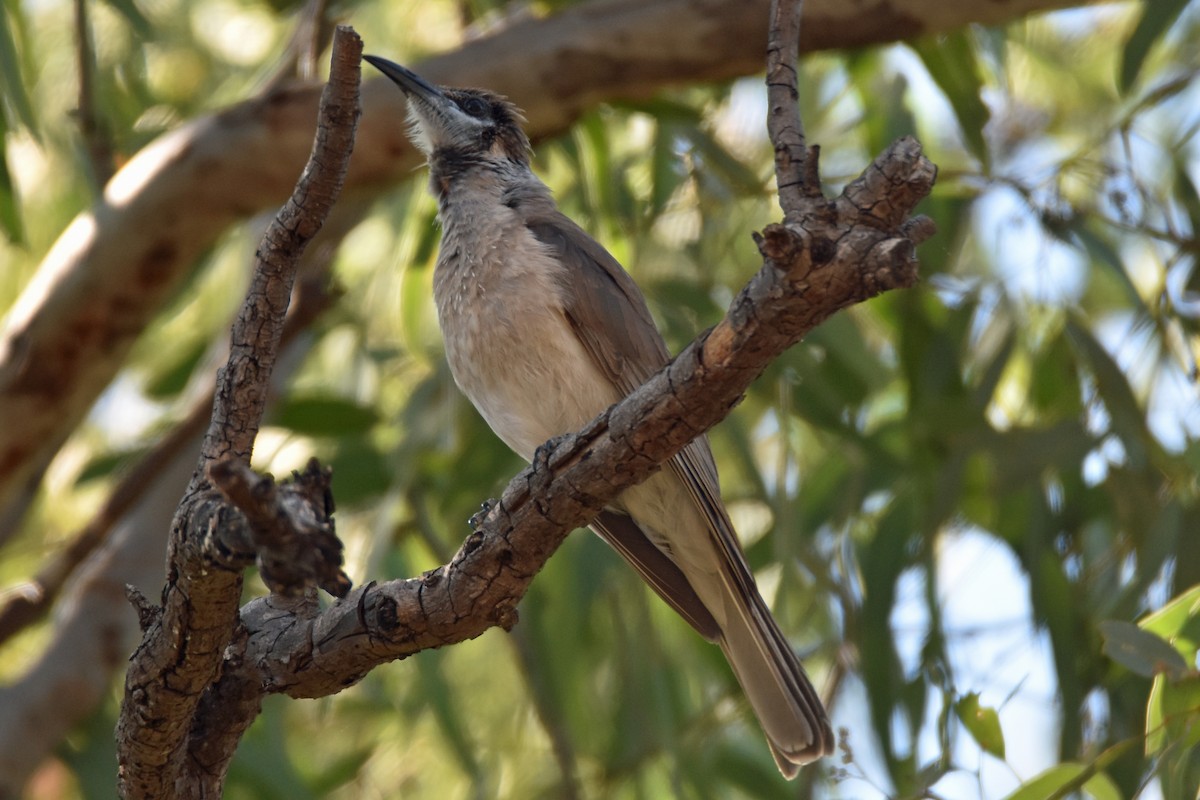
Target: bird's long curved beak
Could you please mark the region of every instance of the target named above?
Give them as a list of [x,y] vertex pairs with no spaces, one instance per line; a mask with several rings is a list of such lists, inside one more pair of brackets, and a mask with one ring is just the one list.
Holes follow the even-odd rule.
[[446,102],[446,97],[440,89],[409,69],[384,58],[371,55],[366,55],[362,58],[380,71],[402,89],[406,95],[418,98],[433,106],[438,106]]

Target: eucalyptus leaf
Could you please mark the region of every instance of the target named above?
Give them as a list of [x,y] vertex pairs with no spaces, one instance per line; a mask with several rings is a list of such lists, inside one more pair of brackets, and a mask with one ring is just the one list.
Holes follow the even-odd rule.
[[1186,590],[1170,600],[1160,609],[1141,620],[1138,624],[1143,630],[1165,639],[1170,639],[1183,632],[1185,628],[1200,618],[1200,584]]
[[958,31],[919,41],[913,47],[933,79],[946,96],[956,116],[964,142],[970,151],[986,167],[989,162],[988,148],[983,135],[991,114],[982,100],[983,78],[968,31]]
[[18,13],[23,6],[4,3],[0,5],[0,100],[4,101],[0,106],[0,117],[9,109],[15,112],[17,118],[30,133],[37,137],[38,125],[33,104],[24,81],[30,79],[22,74],[18,45],[8,15]]
[[1104,637],[1104,654],[1137,674],[1147,677],[1164,674],[1171,679],[1178,679],[1188,671],[1188,664],[1176,649],[1160,637],[1131,623],[1117,620],[1101,622],[1099,627]]
[[1072,788],[1082,784],[1081,777],[1085,775],[1086,766],[1075,762],[1066,762],[1050,768],[1022,784],[1018,789],[1006,796],[1005,800],[1051,800],[1051,798],[1063,797]]
[[379,421],[378,413],[374,408],[332,395],[290,396],[281,401],[274,410],[271,417],[274,424],[290,429],[298,433],[314,436],[341,436],[364,433],[372,428]]
[[1138,23],[1126,42],[1120,63],[1119,84],[1122,92],[1128,92],[1138,78],[1145,61],[1155,44],[1163,38],[1188,4],[1188,0],[1149,0],[1141,4],[1142,13]]
[[959,719],[975,741],[986,752],[1000,759],[1005,759],[1005,742],[997,711],[993,708],[981,706],[978,693],[970,693],[959,699],[955,705],[955,711]]
[[8,158],[7,137],[2,113],[0,113],[0,228],[10,242],[20,245],[25,243],[26,237],[17,190],[8,167]]

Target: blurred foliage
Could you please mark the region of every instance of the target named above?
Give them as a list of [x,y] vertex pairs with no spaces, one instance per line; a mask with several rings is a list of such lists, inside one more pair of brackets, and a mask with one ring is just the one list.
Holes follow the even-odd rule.
[[[1197,233],[1200,228],[1200,7],[1168,0],[1089,7],[903,45],[806,57],[802,71],[802,113],[834,193],[895,136],[916,132],[942,172],[925,208],[941,232],[921,249],[923,284],[841,313],[772,365],[713,437],[726,496],[764,590],[846,731],[842,756],[805,771],[797,789],[781,781],[720,653],[691,635],[594,536],[574,535],[533,585],[518,628],[374,671],[362,684],[325,701],[272,701],[245,740],[230,775],[228,797],[946,797],[1194,797],[1200,780],[1200,558]],[[258,446],[260,466],[282,474],[315,454],[334,465],[339,524],[356,581],[412,575],[446,561],[466,532],[466,519],[520,467],[457,393],[443,364],[430,291],[437,232],[421,179],[392,193],[344,243],[335,273],[348,295],[324,318]],[[749,233],[776,219],[763,87],[753,80],[673,91],[645,103],[595,109],[568,134],[539,148],[535,164],[569,213],[604,242],[642,284],[673,350],[714,321],[757,264]],[[114,0],[89,4],[96,113],[117,165],[164,129],[250,94],[274,72],[298,6],[249,0]],[[223,335],[254,237],[248,226],[221,241],[141,345],[109,395],[56,460],[26,533],[0,559],[3,585],[19,582],[95,507],[113,473],[175,417],[212,341]],[[11,304],[60,230],[89,202],[93,170],[74,120],[77,59],[70,3],[9,1],[0,14],[0,307]],[[509,10],[489,0],[418,4],[345,4],[333,10],[404,61],[452,46]],[[111,707],[70,738],[41,776],[70,797],[108,797],[112,783]],[[13,676],[47,632],[39,628],[0,655],[0,675]]]

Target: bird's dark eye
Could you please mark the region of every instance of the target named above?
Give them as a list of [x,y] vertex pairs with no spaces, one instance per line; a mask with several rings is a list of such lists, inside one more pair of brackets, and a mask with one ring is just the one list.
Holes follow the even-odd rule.
[[462,109],[469,115],[476,118],[482,118],[486,116],[489,110],[489,105],[482,99],[475,97],[468,97],[462,104]]

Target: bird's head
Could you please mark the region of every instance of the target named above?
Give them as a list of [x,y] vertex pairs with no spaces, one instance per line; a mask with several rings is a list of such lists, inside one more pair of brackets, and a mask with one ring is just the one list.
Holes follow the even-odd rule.
[[413,140],[432,162],[441,161],[465,164],[506,160],[528,165],[530,144],[521,126],[522,118],[519,110],[503,96],[486,90],[439,87],[430,83],[409,69],[382,58],[368,55],[363,57],[401,88],[407,97]]

